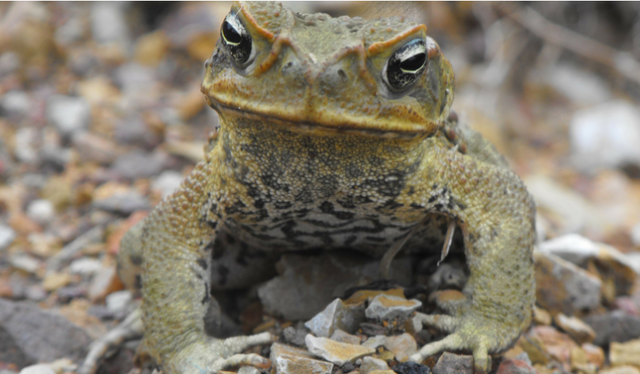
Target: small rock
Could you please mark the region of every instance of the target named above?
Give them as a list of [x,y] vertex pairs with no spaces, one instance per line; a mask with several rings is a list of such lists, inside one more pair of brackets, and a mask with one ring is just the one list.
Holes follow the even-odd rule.
[[68,273],[64,272],[65,273],[47,273],[45,277],[42,282],[42,287],[47,291],[54,291],[69,284],[72,280],[72,276]]
[[464,355],[458,355],[446,352],[441,355],[441,356],[433,368],[433,374],[473,374],[473,360],[472,356]]
[[570,363],[571,371],[574,372],[590,373],[595,374],[598,368],[593,364],[589,362],[589,358],[587,354],[582,347],[574,347],[570,353]]
[[308,350],[313,354],[333,363],[339,366],[343,366],[347,362],[355,362],[358,358],[375,353],[375,349],[369,348],[362,346],[336,342],[327,338],[320,337],[318,338],[310,334],[308,334],[305,339]]
[[537,371],[528,363],[522,360],[514,359],[506,360],[502,361],[497,370],[496,374],[537,374]]
[[301,347],[305,345],[305,338],[308,333],[304,328],[299,329],[289,326],[283,330],[283,335],[286,342]]
[[47,365],[37,364],[39,365],[34,365],[26,367],[21,370],[19,374],[56,374],[56,372],[51,368]]
[[117,158],[112,166],[112,170],[118,175],[124,178],[132,180],[144,178],[152,177],[160,173],[168,162],[168,156],[163,152],[158,151],[150,153],[138,150],[134,150]]
[[578,311],[593,310],[600,304],[601,288],[601,281],[582,269],[554,255],[535,250],[534,255],[534,261],[537,292],[537,302],[544,308],[553,314],[561,312],[567,315],[571,315]]
[[40,262],[36,259],[26,254],[17,254],[9,257],[9,262],[12,267],[25,271],[32,274],[36,272],[40,266]]
[[103,299],[110,293],[123,288],[123,286],[117,275],[116,268],[115,266],[106,266],[108,267],[103,267],[96,273],[91,282],[88,289],[87,294],[92,301]]
[[48,120],[58,131],[61,136],[68,137],[72,135],[76,132],[87,128],[90,121],[91,109],[89,105],[83,98],[59,95],[49,99],[46,112]]
[[409,317],[409,315],[419,308],[423,304],[417,300],[407,300],[403,298],[385,295],[378,295],[373,300],[365,311],[366,317],[370,319],[385,320],[391,320],[395,318],[399,318],[403,320]]
[[369,339],[362,344],[362,346],[374,349],[380,346],[383,346],[394,354],[397,361],[404,362],[413,354],[417,352],[417,345],[414,338],[409,334],[405,333],[397,336],[390,336],[378,335]]
[[[396,374],[396,372],[392,370],[374,370],[370,372],[368,373],[370,374]],[[355,373],[357,373],[356,371]]]
[[53,204],[49,200],[43,199],[39,199],[31,202],[27,207],[26,213],[29,218],[34,221],[41,225],[45,225],[51,222],[55,216],[55,210]]
[[393,367],[393,371],[397,374],[431,374],[431,370],[428,366],[420,364],[413,362],[405,362],[397,364]]
[[105,303],[109,311],[113,313],[119,313],[125,311],[127,307],[133,298],[131,291],[125,290],[114,292],[106,296]]
[[72,262],[69,267],[69,271],[74,274],[85,275],[92,275],[98,271],[102,268],[102,264],[100,260],[84,257],[86,258],[80,258]]
[[270,360],[275,368],[276,374],[331,374],[333,369],[334,364],[327,362],[318,360],[311,358],[310,352],[276,343],[271,346]]
[[365,356],[363,360],[360,370],[362,374],[368,374],[372,371],[377,370],[389,370],[389,367],[385,361],[368,356]]
[[147,198],[133,191],[126,193],[117,193],[104,199],[96,200],[91,204],[93,208],[113,213],[117,213],[125,215],[129,215],[140,210],[147,210],[151,207]]
[[168,170],[163,172],[156,178],[152,184],[153,189],[160,190],[162,198],[167,197],[177,189],[185,178],[179,173],[175,171]]
[[613,367],[601,370],[597,373],[602,374],[640,374],[640,369],[637,368],[633,366],[628,365],[625,365],[621,366]]
[[582,345],[582,348],[586,354],[588,362],[595,365],[598,369],[599,368],[603,367],[605,363],[605,355],[603,350],[601,347],[588,343]]
[[11,117],[16,116],[21,116],[25,114],[32,106],[32,104],[28,94],[23,91],[17,90],[12,90],[3,94],[0,100],[0,106],[6,115]]
[[237,374],[260,374],[260,372],[257,368],[250,366],[243,366],[238,370]]
[[600,217],[595,207],[585,198],[573,190],[562,185],[550,178],[540,175],[534,175],[525,179],[526,188],[533,196],[539,211],[544,211],[548,212],[558,220],[564,232],[576,232],[586,230],[593,230],[597,232],[601,231],[601,227],[607,225]]
[[417,345],[415,339],[410,335],[406,333],[396,336],[387,336],[384,345],[387,349],[393,353],[397,361],[401,362],[405,362],[410,356],[417,352]]
[[550,325],[552,322],[552,318],[549,312],[539,307],[534,305],[533,320],[537,325]]
[[102,165],[108,165],[115,161],[119,154],[115,143],[110,140],[87,131],[77,131],[72,138],[72,143],[75,149],[78,153],[81,159],[85,162],[95,162]]
[[406,331],[411,334],[414,335],[420,332],[423,328],[423,324],[421,319],[417,314],[412,317],[405,321],[405,322],[404,326]]
[[640,336],[640,316],[630,315],[621,310],[616,310],[602,314],[587,316],[582,320],[587,324],[595,331],[596,337],[593,344],[603,347],[607,346],[610,342],[625,342]]
[[0,250],[3,250],[7,248],[14,240],[16,236],[16,234],[14,230],[9,226],[0,223]]
[[[561,333],[552,327],[548,326],[537,326],[532,328],[529,335],[527,336],[532,337],[538,341],[547,354],[559,361],[564,363],[569,362],[571,349],[578,346],[568,335]],[[527,352],[531,358],[531,359],[535,364],[536,361],[528,349]]]
[[313,334],[319,337],[328,337],[332,335],[336,329],[341,329],[350,332],[355,332],[358,328],[359,324],[364,321],[363,306],[358,307],[348,306],[343,303],[341,299],[335,299],[321,312],[305,323],[305,326],[311,330]]
[[569,134],[574,161],[579,168],[586,171],[593,171],[599,168],[615,168],[625,166],[629,164],[640,165],[640,150],[637,146],[640,142],[640,112],[635,104],[623,100],[615,100],[575,112],[571,121]]
[[359,345],[361,342],[361,338],[358,336],[352,335],[342,330],[338,329],[336,329],[331,336],[330,339],[339,342],[350,344]]
[[596,336],[596,335],[592,328],[577,317],[569,317],[559,312],[554,318],[555,323],[565,332],[580,344],[593,342]]
[[638,274],[629,264],[627,256],[611,246],[601,243],[597,243],[577,234],[569,234],[544,242],[539,245],[539,250],[554,254],[574,264],[586,269],[590,267],[590,263],[593,262],[597,268],[598,272],[605,283],[610,279],[615,287],[615,296],[626,295],[630,293]]
[[613,366],[631,365],[636,367],[640,367],[640,339],[636,339],[624,343],[612,342],[610,346],[610,351],[609,356],[612,367]]
[[[630,233],[631,239],[634,245],[638,247],[640,247],[640,222],[637,222],[632,228]],[[640,270],[635,269],[639,274]]]
[[65,357],[75,361],[83,359],[91,339],[85,331],[65,318],[56,313],[43,310],[37,306],[22,302],[13,302],[0,298],[0,346],[9,342],[20,349],[22,355],[26,356],[28,363],[45,362],[50,362],[60,358]]

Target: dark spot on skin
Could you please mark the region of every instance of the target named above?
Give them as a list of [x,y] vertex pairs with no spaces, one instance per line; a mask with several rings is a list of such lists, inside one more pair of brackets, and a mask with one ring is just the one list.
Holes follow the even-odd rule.
[[235,237],[234,237],[228,233],[227,232],[226,239],[226,240],[229,245],[233,245],[235,242]]
[[421,205],[416,203],[412,203],[410,206],[411,208],[416,209],[421,209],[424,207]]
[[219,284],[221,285],[225,285],[228,279],[229,269],[225,266],[221,264],[219,264],[217,268],[217,272],[219,275],[220,281],[219,279]]
[[131,263],[136,266],[140,266],[142,263],[142,257],[138,255],[131,255],[130,258]]
[[435,204],[434,209],[437,211],[442,211],[443,207],[444,207],[443,204],[439,203],[437,204]]
[[292,203],[285,201],[276,201],[274,205],[275,209],[281,210],[290,208],[292,205]]
[[437,199],[437,195],[434,195],[430,197],[428,201],[428,203],[432,203],[436,201]]
[[408,191],[407,194],[408,196],[412,196],[415,192],[415,190],[413,186],[411,186]]
[[142,279],[140,274],[136,274],[138,275],[135,275],[134,285],[135,289],[140,290],[141,290],[143,285],[142,284]]
[[432,190],[433,188],[434,190],[438,188],[438,185],[437,184],[433,184],[432,186]]
[[262,200],[255,200],[254,203],[254,207],[258,208],[259,209],[263,208],[265,204],[266,203]]
[[214,241],[213,248],[211,257],[214,261],[219,259],[223,256],[225,251],[224,247],[220,241],[216,240]]
[[198,258],[197,261],[198,265],[204,270],[206,271],[208,267],[206,260],[202,258]]
[[357,237],[355,236],[349,236],[345,241],[345,245],[348,246],[352,245],[357,239]]

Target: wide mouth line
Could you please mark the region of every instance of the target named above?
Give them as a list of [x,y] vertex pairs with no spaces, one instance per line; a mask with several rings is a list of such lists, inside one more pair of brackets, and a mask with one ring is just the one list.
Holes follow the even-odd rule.
[[428,132],[426,131],[407,131],[389,130],[367,127],[360,127],[352,125],[327,125],[320,123],[309,121],[296,121],[273,115],[261,113],[228,105],[217,100],[211,100],[213,108],[217,107],[222,110],[238,113],[252,117],[262,121],[291,125],[292,127],[312,129],[322,129],[342,133],[362,133],[380,136],[392,136],[412,138]]

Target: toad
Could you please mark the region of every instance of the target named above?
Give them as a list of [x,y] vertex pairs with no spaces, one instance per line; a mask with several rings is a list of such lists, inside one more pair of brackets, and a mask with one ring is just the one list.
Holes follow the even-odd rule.
[[443,351],[466,351],[473,354],[475,372],[486,373],[491,369],[491,354],[507,350],[530,324],[535,292],[532,256],[535,208],[532,197],[495,148],[473,130],[461,125],[450,109],[454,96],[454,72],[435,41],[426,34],[426,26],[395,18],[369,20],[345,17],[333,18],[325,14],[300,14],[273,2],[235,3],[223,22],[217,47],[208,61],[202,89],[208,104],[219,114],[219,133],[211,140],[204,157],[176,191],[157,206],[145,220],[123,238],[120,264],[123,270],[140,265],[143,300],[144,347],[166,373],[213,373],[228,367],[246,364],[265,367],[270,363],[259,355],[241,353],[249,346],[273,341],[269,333],[220,339],[207,335],[204,322],[219,307],[211,290],[238,288],[264,281],[277,256],[290,251],[353,249],[371,257],[385,258],[383,269],[399,250],[423,250],[434,236],[445,242],[442,257],[446,257],[453,230],[460,229],[469,277],[461,292],[437,291],[430,296],[443,313],[423,316],[423,323],[449,334],[441,340],[429,343],[409,359],[417,362]]

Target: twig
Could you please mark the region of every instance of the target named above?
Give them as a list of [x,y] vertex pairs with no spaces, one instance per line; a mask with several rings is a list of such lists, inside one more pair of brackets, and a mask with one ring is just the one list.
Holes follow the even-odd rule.
[[605,44],[599,42],[549,21],[532,8],[526,7],[516,10],[509,6],[502,4],[496,6],[504,15],[516,21],[532,33],[550,43],[568,50],[574,53],[605,65],[615,70],[627,79],[640,85],[640,62],[634,59],[630,53],[619,51]]

